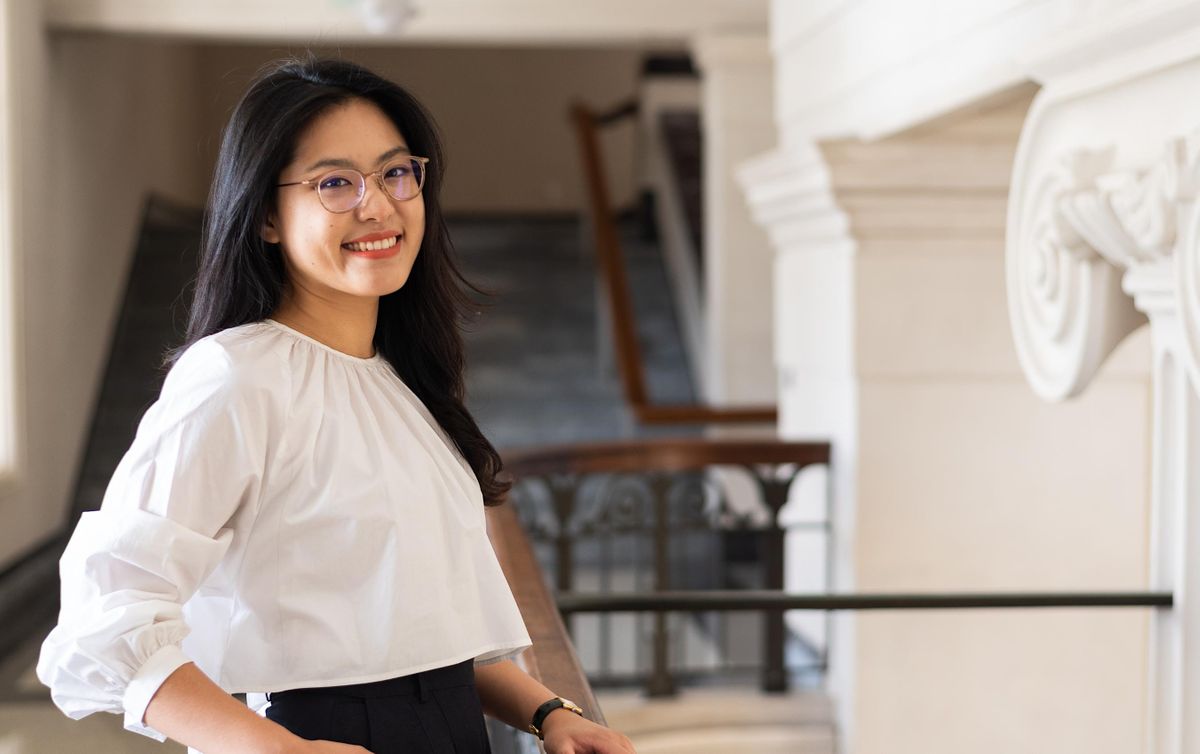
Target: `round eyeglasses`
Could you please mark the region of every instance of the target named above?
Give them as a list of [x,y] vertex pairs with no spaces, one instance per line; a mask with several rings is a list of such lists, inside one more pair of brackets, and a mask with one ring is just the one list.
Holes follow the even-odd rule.
[[374,177],[383,191],[396,200],[408,200],[417,196],[422,190],[429,158],[413,156],[408,156],[389,163],[382,168],[366,175],[352,168],[345,168],[332,171],[313,179],[277,184],[278,187],[301,185],[315,185],[320,202],[329,211],[335,213],[347,212],[360,205],[365,195],[367,177]]

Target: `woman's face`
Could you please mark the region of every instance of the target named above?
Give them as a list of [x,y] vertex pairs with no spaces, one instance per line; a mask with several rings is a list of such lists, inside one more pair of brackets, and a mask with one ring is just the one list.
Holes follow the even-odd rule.
[[[422,194],[408,200],[398,200],[385,193],[376,179],[368,175],[362,203],[350,211],[334,214],[323,207],[314,184],[278,187],[276,209],[261,232],[264,240],[281,246],[292,294],[301,305],[319,302],[336,305],[352,304],[355,299],[377,301],[378,297],[396,291],[405,284],[421,244],[424,230],[424,203]],[[315,179],[337,168],[351,167],[366,175],[409,151],[406,141],[389,118],[374,104],[361,99],[353,99],[324,111],[301,133],[296,144],[294,160],[281,172],[278,183]],[[391,249],[365,251],[356,243],[398,237]]]

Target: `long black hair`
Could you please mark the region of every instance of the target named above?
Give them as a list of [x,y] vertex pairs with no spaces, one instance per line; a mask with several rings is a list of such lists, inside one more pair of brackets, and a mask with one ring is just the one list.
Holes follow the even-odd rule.
[[198,339],[232,327],[262,320],[276,310],[288,281],[279,245],[264,242],[259,233],[274,205],[279,174],[293,159],[297,137],[314,118],[331,107],[358,98],[374,103],[393,122],[413,153],[431,158],[423,189],[426,225],[421,246],[404,287],[381,298],[373,345],[432,414],[476,474],[486,505],[500,504],[512,483],[500,478],[501,458],[465,407],[463,324],[474,305],[466,289],[481,292],[466,280],[456,265],[439,198],[446,163],[434,120],[422,105],[403,88],[352,62],[311,57],[278,61],[260,72],[235,109],[225,129],[211,187],[202,237],[199,268],[185,342],[166,357],[169,364]]

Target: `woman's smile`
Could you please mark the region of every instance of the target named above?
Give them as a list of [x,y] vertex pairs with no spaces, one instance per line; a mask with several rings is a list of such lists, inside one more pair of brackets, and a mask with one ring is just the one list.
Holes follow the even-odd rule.
[[395,231],[384,231],[363,236],[353,241],[342,244],[342,248],[357,257],[376,259],[386,258],[398,253],[400,244],[403,239],[403,233]]

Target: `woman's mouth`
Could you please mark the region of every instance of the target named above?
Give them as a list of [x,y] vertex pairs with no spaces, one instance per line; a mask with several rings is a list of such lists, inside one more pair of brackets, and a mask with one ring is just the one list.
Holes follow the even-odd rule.
[[390,249],[399,243],[401,236],[390,236],[386,238],[373,241],[342,244],[342,248],[354,252],[376,252]]

